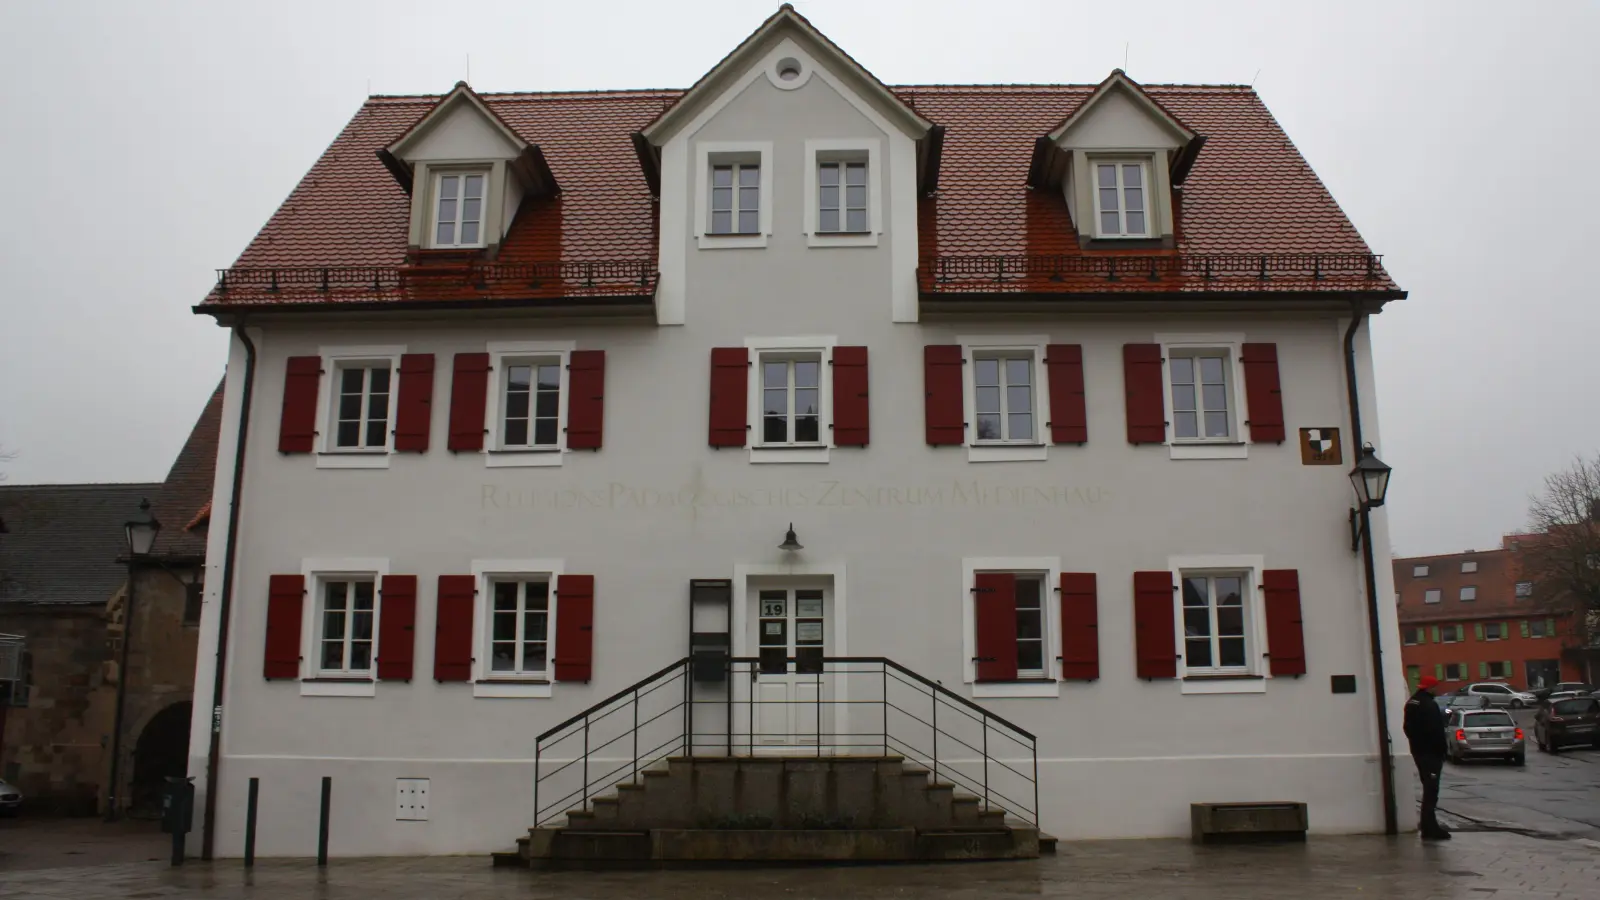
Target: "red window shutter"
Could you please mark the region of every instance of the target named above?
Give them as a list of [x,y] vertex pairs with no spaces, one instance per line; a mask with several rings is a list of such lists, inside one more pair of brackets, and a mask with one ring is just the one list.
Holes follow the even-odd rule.
[[316,417],[321,370],[321,358],[314,356],[289,357],[287,364],[280,426],[279,449],[281,453],[309,453],[313,451],[316,433]]
[[832,356],[833,402],[833,440],[836,446],[867,446],[869,441],[868,347],[841,346],[834,348]]
[[1245,343],[1240,350],[1244,371],[1250,433],[1252,442],[1284,442],[1285,430],[1276,344],[1271,343]]
[[436,628],[434,655],[434,677],[436,681],[469,681],[472,676],[473,648],[473,627],[476,587],[476,578],[471,575],[440,575],[438,581]]
[[716,447],[744,447],[747,440],[749,353],[746,348],[713,348],[711,354],[709,445]]
[[427,452],[429,442],[435,365],[433,354],[406,354],[401,357],[399,372],[399,387],[395,421],[395,449],[399,452]]
[[965,439],[963,368],[962,351],[960,345],[929,345],[924,347],[925,403],[925,438],[928,445],[961,445]]
[[1177,675],[1173,583],[1170,571],[1140,571],[1134,573],[1134,611],[1136,638],[1137,676],[1143,678],[1175,678]]
[[1263,571],[1263,583],[1270,669],[1272,675],[1304,675],[1307,670],[1297,569]]
[[1096,680],[1099,675],[1097,589],[1096,573],[1062,573],[1060,578],[1062,643],[1062,678],[1076,680]]
[[457,353],[454,358],[448,449],[452,451],[481,451],[484,445],[486,406],[490,367],[489,353]]
[[413,575],[384,575],[380,590],[378,643],[377,650],[377,677],[381,680],[411,680],[413,673],[417,577]]
[[265,678],[298,678],[300,673],[302,616],[306,580],[303,575],[270,575],[264,647],[264,662],[263,673]]
[[1128,442],[1135,444],[1164,442],[1166,422],[1161,347],[1157,344],[1124,344],[1127,432]]
[[557,681],[589,681],[592,675],[593,643],[594,581],[593,575],[563,575],[558,576],[556,587],[556,656],[554,660],[554,676]]
[[1057,444],[1071,443],[1080,444],[1087,442],[1087,426],[1084,376],[1081,344],[1052,344],[1047,346],[1046,359],[1050,397],[1050,417],[1051,441]]
[[605,352],[601,350],[573,350],[569,357],[568,402],[566,432],[566,446],[570,449],[599,449],[602,445],[604,409],[605,369]]
[[975,573],[974,581],[976,673],[976,681],[1013,681],[1018,677],[1016,592],[1016,575],[1009,573]]

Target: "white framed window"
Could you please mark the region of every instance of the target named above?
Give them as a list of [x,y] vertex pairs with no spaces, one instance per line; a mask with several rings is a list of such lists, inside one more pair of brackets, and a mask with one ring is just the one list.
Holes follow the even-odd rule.
[[1426,642],[1423,628],[1419,626],[1403,628],[1402,632],[1403,643],[1408,646],[1421,644]]
[[1413,577],[1428,577],[1430,573],[1429,565],[1423,564],[1413,566],[1412,573]]
[[832,445],[832,351],[838,340],[835,336],[749,337],[744,342],[750,352],[749,421],[756,424],[748,456],[753,463],[827,463]]
[[1444,680],[1457,681],[1466,679],[1466,667],[1464,663],[1446,663],[1444,666]]
[[1488,677],[1494,678],[1507,679],[1511,677],[1511,665],[1509,661],[1492,661],[1481,665],[1484,665]]
[[1531,619],[1526,622],[1529,637],[1536,638],[1540,638],[1552,636],[1551,621],[1546,619]]
[[394,417],[398,392],[399,361],[406,349],[402,346],[340,346],[318,348],[325,376],[318,401],[319,442],[316,465],[320,468],[388,468],[393,450]]
[[1487,622],[1482,625],[1483,639],[1486,641],[1497,641],[1506,639],[1508,637],[1507,630],[1503,622]]
[[433,184],[433,219],[431,232],[432,246],[436,248],[475,248],[485,246],[484,216],[490,179],[488,170],[444,170],[436,173]]
[[489,578],[490,596],[489,656],[491,677],[527,677],[548,679],[551,665],[549,650],[551,643],[552,586],[547,576],[519,576]]
[[490,560],[474,560],[470,566],[477,583],[477,607],[474,618],[474,696],[482,698],[542,698],[551,697],[557,634],[556,627],[559,605],[555,587],[565,565],[560,559]]
[[700,249],[765,247],[772,228],[772,144],[768,142],[701,142],[696,145],[697,163],[694,232]]
[[[969,685],[974,698],[1056,697],[1060,695],[1059,667],[1055,663],[1061,652],[1058,617],[1059,603],[1052,601],[1061,579],[1060,557],[971,557],[962,559],[963,659],[964,681]],[[1017,682],[977,682],[976,648],[977,613],[974,589],[979,573],[1007,573],[1016,577],[1015,607],[1017,618]]]
[[1477,596],[1476,591],[1476,586],[1462,586],[1459,591],[1459,600],[1464,602],[1475,601]]
[[1533,594],[1534,584],[1530,581],[1520,581],[1515,583],[1515,597],[1523,599],[1530,598]]
[[390,422],[393,414],[394,372],[388,360],[370,362],[354,361],[339,363],[335,370],[337,398],[334,411],[334,447],[339,451],[386,450],[389,444]]
[[308,598],[302,614],[302,696],[375,696],[376,660],[381,652],[378,637],[382,612],[381,583],[389,568],[388,559],[350,558],[346,559],[308,559],[301,562]]
[[805,142],[806,179],[805,186],[807,201],[804,217],[804,230],[810,247],[876,246],[883,230],[881,165],[882,141],[875,138],[855,139],[814,139]]
[[1244,337],[1236,334],[1197,334],[1193,335],[1156,335],[1165,363],[1164,391],[1168,420],[1166,431],[1172,459],[1246,458],[1249,446],[1242,438],[1242,412],[1244,408],[1243,375],[1240,350]]
[[491,377],[486,423],[486,464],[490,467],[558,466],[564,463],[570,356],[576,342],[489,342]]
[[1095,158],[1090,161],[1094,186],[1095,235],[1099,238],[1148,238],[1152,235],[1149,197],[1150,193],[1149,162],[1141,159],[1107,159]]
[[1460,573],[1467,574],[1476,573],[1478,570],[1478,565],[1477,561],[1462,561],[1460,568]]
[[1439,627],[1441,643],[1455,643],[1464,641],[1464,627],[1460,624],[1447,624]]
[[1181,658],[1179,672],[1183,693],[1264,693],[1266,670],[1262,661],[1266,646],[1265,625],[1258,582],[1265,567],[1264,557],[1250,555],[1176,556],[1167,561],[1178,589],[1174,597],[1178,652]]
[[1431,604],[1435,604],[1441,602],[1441,589],[1427,589],[1424,594],[1424,603]]
[[1042,434],[1049,397],[1043,362],[1048,336],[1038,335],[959,336],[964,362],[964,413],[969,462],[1033,461],[1046,459],[1048,446]]

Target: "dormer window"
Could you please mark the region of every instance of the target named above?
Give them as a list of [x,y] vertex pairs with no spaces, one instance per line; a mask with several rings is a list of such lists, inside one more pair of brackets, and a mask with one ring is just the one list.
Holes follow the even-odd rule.
[[1093,164],[1096,189],[1094,195],[1098,238],[1146,238],[1150,236],[1148,201],[1148,164],[1139,160],[1095,160]]
[[470,248],[483,246],[483,224],[484,202],[489,173],[485,171],[455,172],[448,171],[437,174],[435,186],[435,213],[434,246],[438,248]]

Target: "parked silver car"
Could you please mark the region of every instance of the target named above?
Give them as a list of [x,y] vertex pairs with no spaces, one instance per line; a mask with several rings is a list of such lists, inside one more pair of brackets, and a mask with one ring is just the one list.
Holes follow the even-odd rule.
[[13,813],[20,807],[23,799],[21,790],[0,778],[0,813],[8,814]]
[[1538,702],[1538,698],[1530,692],[1517,691],[1502,682],[1479,682],[1468,685],[1462,692],[1471,695],[1480,695],[1486,697],[1491,705],[1516,709],[1535,706]]
[[1451,761],[1458,763],[1469,757],[1479,758],[1486,757],[1505,759],[1520,767],[1525,761],[1525,739],[1523,730],[1518,727],[1509,713],[1501,710],[1455,710],[1447,718],[1446,733],[1447,753]]

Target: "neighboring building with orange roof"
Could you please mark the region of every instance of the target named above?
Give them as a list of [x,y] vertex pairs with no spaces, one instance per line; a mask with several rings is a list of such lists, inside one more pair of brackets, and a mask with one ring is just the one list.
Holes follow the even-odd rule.
[[[206,853],[241,854],[248,779],[286,786],[257,830],[262,854],[304,854],[320,776],[335,779],[336,854],[489,851],[591,799],[540,733],[627,702],[634,683],[708,645],[765,667],[706,685],[691,714],[650,719],[674,752],[810,756],[852,752],[845,737],[875,721],[867,686],[849,686],[840,657],[889,657],[943,691],[1037,736],[1037,765],[990,802],[1059,836],[1133,837],[1189,834],[1191,801],[1305,799],[1319,832],[1384,829],[1378,707],[1397,735],[1404,689],[1387,554],[1379,550],[1373,592],[1342,528],[1361,444],[1379,444],[1367,318],[1405,296],[1250,87],[1138,84],[1121,71],[1086,85],[889,86],[786,5],[688,90],[480,94],[463,82],[442,96],[369,98],[196,310],[233,329],[210,529],[198,684],[223,686],[194,712],[190,773],[198,777]],[[998,767],[950,759],[938,771],[970,789]],[[628,764],[655,760],[611,734],[597,741]],[[1137,709],[1113,728],[1085,726],[1086,710]],[[1412,779],[1395,778],[1402,827]],[[1371,544],[1388,545],[1381,508]]]

